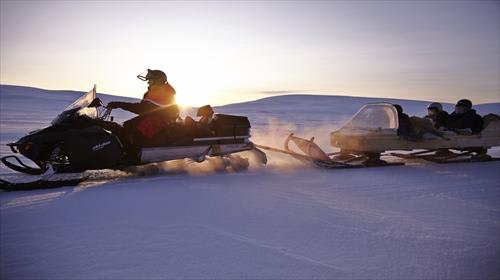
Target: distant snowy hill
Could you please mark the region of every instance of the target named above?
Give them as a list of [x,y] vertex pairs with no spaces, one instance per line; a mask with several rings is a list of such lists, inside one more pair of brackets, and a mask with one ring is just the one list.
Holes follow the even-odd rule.
[[[70,104],[84,93],[93,88],[90,85],[87,91],[80,91],[48,90],[30,87],[6,85],[0,85],[0,106],[4,120],[11,120],[15,118],[22,118],[24,114],[21,114],[24,110],[29,111],[38,112],[39,118],[36,119],[37,122],[47,124],[61,112],[64,108]],[[98,96],[106,103],[113,100],[118,101],[126,101],[131,102],[138,101],[136,99],[118,96],[114,96],[98,93]],[[17,120],[22,121],[22,119]]]
[[[268,152],[270,163],[264,167],[253,167],[246,172],[216,172],[209,162],[178,161],[141,167],[134,173],[106,170],[96,172],[101,180],[84,182],[78,186],[34,191],[0,192],[0,279],[308,279],[500,279],[500,172],[500,162],[490,162],[442,165],[416,161],[400,166],[336,170],[314,169],[289,157]],[[217,107],[217,112],[250,116],[253,142],[280,147],[290,131],[307,138],[316,136],[316,142],[329,151],[328,135],[366,103],[382,101],[401,104],[410,115],[424,115],[428,102],[339,96],[288,95]],[[0,155],[11,154],[5,144],[49,123],[62,110],[83,93],[71,91],[50,91],[27,87],[0,85]],[[500,103],[476,105],[480,113],[500,112]],[[133,101],[134,99],[98,94],[106,102],[113,100]],[[120,110],[113,113],[120,122],[131,116]],[[12,171],[1,167],[0,178],[13,176]],[[450,111],[453,104],[445,104]]]
[[[271,117],[277,120],[283,119],[289,122],[300,124],[307,122],[329,122],[335,124],[350,117],[366,103],[387,102],[402,105],[407,114],[420,116],[425,115],[427,106],[430,101],[420,101],[383,98],[374,98],[331,95],[283,95],[264,98],[258,100],[215,107],[218,112],[233,114],[243,114],[255,119],[257,126]],[[47,90],[30,87],[6,85],[0,85],[0,105],[5,117],[13,117],[19,109],[34,110],[50,113],[55,117],[62,109],[84,93],[84,91]],[[475,108],[480,114],[493,113],[500,114],[500,103],[475,104]],[[97,93],[104,102],[117,101],[136,102],[140,99]],[[451,112],[454,104],[443,103],[444,108]],[[119,119],[123,115],[121,110],[116,110],[113,114],[118,114]],[[187,108],[186,112],[193,114],[195,109]],[[39,114],[44,117],[47,114]]]
[[[259,135],[266,135],[270,133],[269,129],[273,130],[273,135],[280,140],[293,130],[298,133],[308,137],[315,136],[319,144],[327,144],[328,133],[339,127],[361,108],[364,104],[378,102],[388,102],[402,105],[407,114],[421,116],[426,115],[426,107],[431,101],[420,101],[383,98],[374,98],[328,95],[284,95],[264,98],[258,100],[215,107],[216,112],[238,115],[244,115],[250,117],[255,137],[260,141]],[[0,85],[0,106],[4,123],[8,121],[19,123],[24,126],[29,125],[24,131],[34,129],[40,126],[49,124],[52,119],[68,105],[84,93],[75,91],[46,90],[29,87],[5,85]],[[500,103],[487,103],[473,106],[482,114],[493,113],[500,114]],[[119,101],[136,102],[140,99],[115,96],[99,93],[98,96],[106,103],[112,101]],[[116,109],[113,113],[116,121],[121,122],[133,116],[132,114]],[[183,115],[194,115],[196,108],[183,108]],[[26,115],[23,110],[36,113],[38,117],[33,119],[31,115]],[[454,105],[445,103],[444,108],[451,112]],[[10,128],[4,127],[4,132],[8,132]]]
[[[410,115],[423,116],[427,113],[426,107],[431,101],[420,101],[385,98],[376,98],[341,96],[335,95],[284,95],[280,96],[268,97],[253,101],[227,105],[217,108],[221,111],[235,113],[242,112],[254,116],[262,116],[280,118],[284,117],[288,118],[291,117],[294,122],[301,123],[305,121],[329,121],[335,122],[341,119],[345,119],[351,116],[364,105],[369,103],[384,102],[399,104],[403,107],[405,112]],[[500,114],[500,103],[475,104],[474,108],[481,114],[492,113]],[[443,105],[445,110],[452,112],[455,104],[444,103]],[[306,120],[298,119],[297,116],[306,117]]]

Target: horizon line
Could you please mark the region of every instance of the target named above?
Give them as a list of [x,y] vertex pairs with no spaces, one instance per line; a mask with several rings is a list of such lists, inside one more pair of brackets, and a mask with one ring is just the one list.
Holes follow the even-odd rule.
[[[217,107],[226,106],[244,103],[249,102],[253,102],[269,98],[277,97],[290,96],[321,96],[358,98],[371,99],[382,99],[406,101],[429,102],[434,102],[429,100],[416,99],[402,98],[391,97],[369,96],[361,96],[345,94],[321,93],[308,92],[308,91],[301,92],[294,90],[290,91],[282,90],[265,90],[263,91],[255,91],[256,95],[260,93],[268,96],[260,98],[245,101],[237,102],[227,103],[220,105],[215,105],[212,107]],[[87,90],[61,89],[51,89],[28,85],[10,84],[0,84],[0,86],[5,86],[20,87],[36,89],[47,91],[62,91],[80,93],[85,93]],[[99,92],[95,93],[111,96],[134,99],[140,100],[142,98]],[[490,102],[474,103],[474,105],[495,104],[500,104],[500,100]],[[268,92],[278,92],[284,94],[275,94],[277,95],[268,94]],[[445,104],[455,104],[452,102],[439,102]],[[197,108],[196,106],[188,105],[184,105],[193,108]]]

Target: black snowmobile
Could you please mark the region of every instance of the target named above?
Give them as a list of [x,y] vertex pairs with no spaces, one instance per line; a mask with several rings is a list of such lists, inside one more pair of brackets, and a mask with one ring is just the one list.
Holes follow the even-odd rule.
[[191,118],[191,122],[178,121],[163,131],[154,142],[134,150],[127,149],[117,135],[96,125],[96,121],[112,121],[111,109],[104,107],[96,96],[96,86],[92,90],[85,94],[70,105],[52,121],[50,126],[32,132],[13,143],[7,144],[14,153],[19,153],[33,161],[37,167],[32,167],[24,163],[15,155],[6,156],[0,159],[6,166],[16,171],[33,175],[42,175],[41,179],[27,183],[15,183],[0,179],[0,189],[28,189],[54,187],[77,184],[85,179],[76,179],[64,181],[50,181],[50,175],[57,173],[72,173],[100,169],[123,169],[127,167],[171,160],[188,158],[198,162],[204,161],[206,157],[229,157],[234,153],[245,151],[253,151],[262,165],[268,161],[263,151],[258,150],[250,140],[250,124],[247,117],[215,114],[208,125],[200,125]]

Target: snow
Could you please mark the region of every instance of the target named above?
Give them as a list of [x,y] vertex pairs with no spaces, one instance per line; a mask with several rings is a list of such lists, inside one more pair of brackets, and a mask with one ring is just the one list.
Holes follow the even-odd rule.
[[[104,180],[91,181],[75,187],[21,192],[0,192],[0,279],[26,278],[68,279],[221,278],[307,279],[314,278],[377,278],[408,279],[437,278],[460,279],[500,277],[500,162],[439,165],[415,161],[403,166],[342,170],[317,170],[297,163],[291,159],[268,152],[270,166],[237,173],[215,172],[203,164],[172,163],[142,170],[152,176],[123,176],[121,172],[103,171]],[[366,103],[382,101],[380,99],[334,96],[288,96],[267,98],[256,101],[217,107],[219,112],[250,116],[255,141],[262,144],[281,146],[285,135],[293,130],[305,137],[317,136],[322,147],[330,151],[327,141],[328,134],[340,125]],[[6,154],[5,143],[16,139],[28,131],[49,123],[58,111],[70,103],[78,93],[45,91],[29,88],[2,85],[0,89],[0,142],[2,155]],[[427,102],[398,100],[410,114],[421,115]],[[480,113],[493,112],[499,103],[479,105]],[[11,172],[0,168],[1,175],[6,176]],[[114,98],[101,94],[106,101]],[[26,98],[32,98],[33,102],[25,102]]]

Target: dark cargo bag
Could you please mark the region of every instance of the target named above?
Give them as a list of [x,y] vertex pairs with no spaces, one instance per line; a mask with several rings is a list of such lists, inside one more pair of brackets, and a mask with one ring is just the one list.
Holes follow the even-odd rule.
[[247,117],[241,116],[228,115],[220,114],[216,114],[213,120],[213,128],[217,137],[232,136],[250,136],[250,123]]

